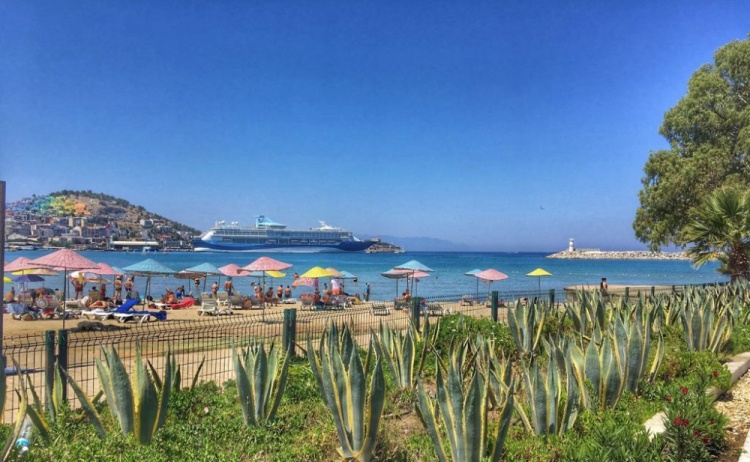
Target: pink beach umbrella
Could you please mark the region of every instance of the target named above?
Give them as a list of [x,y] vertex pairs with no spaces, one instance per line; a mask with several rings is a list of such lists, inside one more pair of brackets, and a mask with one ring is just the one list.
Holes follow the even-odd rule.
[[474,276],[485,281],[489,281],[489,291],[491,291],[491,286],[493,282],[503,280],[509,278],[506,274],[494,269],[488,269],[474,274]]
[[252,272],[259,271],[264,273],[263,284],[265,287],[265,273],[269,271],[281,271],[289,268],[293,265],[283,262],[267,257],[260,257],[251,263],[241,268],[241,271],[248,272]]
[[40,268],[49,268],[44,265],[40,265],[32,263],[32,259],[25,257],[20,257],[13,261],[14,262],[9,263],[4,266],[4,272],[12,272],[25,270],[29,269]]
[[242,269],[239,265],[232,263],[218,268],[225,275],[231,277],[244,277],[248,276],[248,271],[242,271]]
[[[98,265],[94,262],[69,249],[61,249],[45,256],[29,261],[28,264],[34,265],[30,267],[46,266],[59,271],[64,271],[64,281],[67,280],[67,272],[70,270],[85,270],[98,269]],[[67,282],[63,287],[63,300],[67,300]],[[65,316],[63,316],[63,330],[65,327]]]

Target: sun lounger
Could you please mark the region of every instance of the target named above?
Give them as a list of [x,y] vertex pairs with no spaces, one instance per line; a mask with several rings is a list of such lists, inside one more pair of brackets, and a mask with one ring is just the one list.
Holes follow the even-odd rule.
[[34,320],[40,318],[40,312],[36,310],[31,309],[26,305],[22,303],[17,303],[5,303],[6,308],[7,306],[7,311],[13,319],[20,320]]
[[464,295],[461,297],[460,304],[462,306],[470,306],[474,305],[475,301],[470,295]]
[[103,309],[99,308],[91,310],[82,310],[80,314],[88,319],[104,320],[115,318],[115,313],[128,313],[134,306],[140,302],[140,299],[131,299],[125,301],[122,305],[114,309]]
[[373,304],[370,309],[371,314],[376,315],[390,315],[391,310],[389,306],[383,303],[373,303]]
[[114,317],[121,323],[126,323],[130,321],[136,321],[140,324],[148,323],[152,319],[158,321],[165,321],[167,318],[167,311],[136,310],[132,310],[124,313],[114,313]]
[[296,304],[298,300],[295,298],[284,298],[281,303],[284,304]]
[[223,315],[231,315],[232,311],[230,307],[220,307],[217,301],[213,299],[209,299],[204,301],[203,299],[201,307],[198,312],[199,316],[208,315],[214,315],[218,316]]
[[308,310],[314,311],[316,308],[314,304],[313,299],[312,297],[303,297],[299,300],[301,300],[301,309],[303,310],[307,309]]
[[449,310],[444,308],[439,304],[428,304],[422,311],[425,316],[443,316],[449,314]]

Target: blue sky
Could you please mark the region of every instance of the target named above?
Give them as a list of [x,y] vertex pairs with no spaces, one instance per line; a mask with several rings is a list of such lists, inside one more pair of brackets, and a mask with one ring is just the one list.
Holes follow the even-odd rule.
[[465,244],[476,250],[541,251],[564,249],[572,236],[580,248],[642,249],[632,230],[642,170],[650,151],[667,146],[657,132],[664,113],[684,95],[689,77],[725,43],[749,36],[750,4],[744,1],[648,2],[581,1],[371,2],[90,1],[66,2],[13,0],[0,3],[0,170],[8,200],[65,189],[88,189],[113,195],[195,227],[206,228],[221,219],[249,224],[260,212],[291,227],[311,228],[321,219],[364,236],[434,237]]

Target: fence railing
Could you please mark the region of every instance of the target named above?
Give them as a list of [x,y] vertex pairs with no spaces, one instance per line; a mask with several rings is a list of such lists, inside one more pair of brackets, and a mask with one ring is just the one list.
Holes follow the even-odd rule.
[[[303,353],[308,335],[315,339],[332,323],[347,323],[351,325],[359,345],[367,345],[372,331],[377,331],[381,321],[396,329],[407,329],[412,321],[419,328],[424,316],[445,315],[459,312],[469,316],[491,318],[498,322],[506,322],[508,307],[520,301],[537,299],[548,303],[558,304],[566,300],[557,300],[555,291],[493,292],[487,296],[463,295],[431,297],[414,297],[408,305],[397,300],[382,302],[368,302],[337,310],[320,310],[286,309],[282,312],[269,312],[250,315],[152,323],[129,328],[107,323],[104,330],[84,331],[77,329],[44,332],[39,334],[3,338],[3,345],[8,367],[12,365],[10,357],[19,363],[20,372],[28,374],[31,383],[43,398],[46,385],[52,383],[56,361],[74,379],[90,397],[100,391],[95,365],[97,359],[102,359],[102,346],[114,346],[127,366],[137,349],[159,370],[162,366],[166,351],[174,353],[182,371],[182,377],[192,377],[203,362],[199,380],[221,383],[233,378],[232,348],[245,346],[253,342],[282,343],[299,355]],[[18,388],[18,372],[11,367],[8,370],[5,422],[11,422],[20,405],[14,390]],[[66,396],[73,406],[78,406],[73,393],[66,389]]]

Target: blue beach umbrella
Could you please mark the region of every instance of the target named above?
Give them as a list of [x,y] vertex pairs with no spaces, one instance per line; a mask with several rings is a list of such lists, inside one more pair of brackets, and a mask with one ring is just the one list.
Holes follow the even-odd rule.
[[[483,271],[479,269],[475,269],[468,272],[464,273],[465,276],[469,276],[473,277],[478,273]],[[477,277],[476,284],[476,294],[475,298],[478,299],[478,294],[479,280]]]
[[200,277],[204,278],[203,291],[205,291],[206,281],[208,276],[219,276],[219,284],[221,281],[221,276],[224,276],[224,274],[219,268],[214,265],[210,263],[206,262],[183,270],[184,273],[189,273],[195,277]]
[[412,273],[412,288],[411,292],[414,293],[414,282],[415,278],[413,277],[415,272],[421,271],[427,273],[432,272],[433,270],[420,262],[416,260],[411,260],[405,263],[394,267],[393,269],[398,270],[404,270],[408,271]]
[[25,275],[17,276],[12,278],[13,281],[18,283],[41,282],[45,280],[44,278],[38,275],[32,274],[23,274]]
[[123,269],[129,274],[135,276],[145,276],[147,279],[146,285],[145,294],[148,297],[150,289],[150,281],[152,276],[168,276],[177,272],[174,270],[152,259],[148,259],[126,267]]

